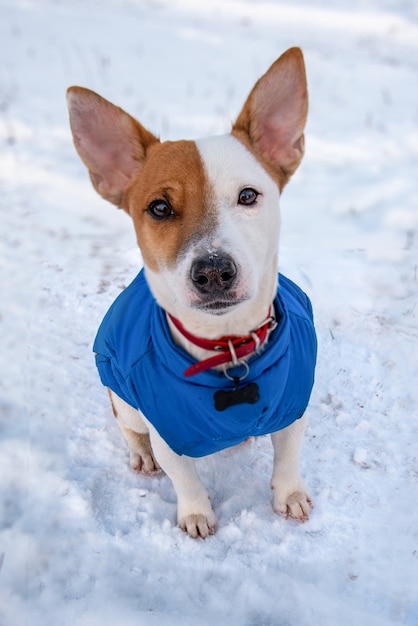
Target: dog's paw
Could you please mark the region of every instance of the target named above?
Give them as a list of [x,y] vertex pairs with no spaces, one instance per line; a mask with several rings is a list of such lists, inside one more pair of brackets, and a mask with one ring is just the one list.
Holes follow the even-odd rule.
[[130,468],[137,473],[141,473],[149,475],[152,475],[162,470],[152,454],[145,454],[141,455],[137,453],[130,453]]
[[154,456],[150,442],[149,435],[147,434],[137,434],[136,432],[135,442],[130,442],[130,465],[133,470],[138,473],[142,473],[150,475],[160,471],[161,469]]
[[300,490],[285,490],[272,486],[274,490],[273,509],[274,507],[275,512],[281,515],[286,519],[290,518],[302,522],[308,521],[310,512],[313,507],[312,500],[309,494],[305,488],[301,488]]
[[179,527],[193,538],[199,538],[205,539],[210,535],[214,535],[216,524],[216,519],[213,513],[209,516],[201,514],[190,514],[179,520]]

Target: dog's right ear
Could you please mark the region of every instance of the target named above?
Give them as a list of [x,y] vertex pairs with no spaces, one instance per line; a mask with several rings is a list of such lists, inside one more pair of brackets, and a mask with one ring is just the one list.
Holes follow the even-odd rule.
[[80,157],[88,169],[94,187],[102,197],[116,205],[123,208],[123,199],[124,193],[133,175],[141,169],[145,161],[148,148],[159,140],[132,117],[122,110],[92,91],[81,87],[70,87],[67,91],[67,99],[70,117],[70,124],[76,149]]

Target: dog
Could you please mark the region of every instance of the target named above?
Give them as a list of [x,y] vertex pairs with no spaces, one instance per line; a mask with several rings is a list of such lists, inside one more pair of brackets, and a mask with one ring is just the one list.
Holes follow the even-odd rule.
[[317,345],[310,301],[300,288],[278,272],[280,218],[278,198],[304,155],[304,129],[309,106],[303,53],[293,47],[280,56],[254,86],[229,134],[201,139],[162,142],[130,115],[88,89],[75,86],[66,91],[75,149],[88,169],[94,189],[105,199],[126,211],[131,216],[145,266],[135,280],[119,295],[102,322],[93,347],[102,383],[108,388],[113,412],[129,447],[131,468],[150,474],[163,469],[173,483],[178,503],[178,526],[192,537],[206,538],[214,532],[217,522],[208,494],[197,473],[194,459],[235,445],[253,436],[271,434],[274,451],[272,481],[274,510],[283,516],[306,522],[313,502],[299,472],[299,454],[306,423],[306,410],[313,385]]

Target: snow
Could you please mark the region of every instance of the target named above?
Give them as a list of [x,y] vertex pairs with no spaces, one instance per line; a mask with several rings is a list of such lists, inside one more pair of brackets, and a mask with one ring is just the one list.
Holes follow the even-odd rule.
[[[418,206],[417,179],[418,149],[418,6],[411,0],[271,1],[239,0],[101,0],[0,0],[0,263],[2,294],[0,302],[1,363],[0,398],[0,620],[1,626],[44,626],[49,623],[74,626],[227,624],[231,626],[385,625],[418,623],[417,447],[418,369]],[[301,285],[313,299],[319,340],[319,361],[301,467],[316,504],[309,523],[300,525],[274,515],[269,487],[272,453],[269,438],[262,438],[199,461],[199,470],[212,496],[219,523],[216,536],[194,542],[175,527],[175,495],[166,476],[142,477],[129,470],[128,457],[95,370],[90,347],[98,324],[114,297],[135,276],[142,263],[128,218],[97,197],[71,143],[65,104],[65,88],[73,83],[90,87],[126,109],[163,138],[196,137],[225,132],[256,79],[290,45],[300,45],[305,53],[311,100],[305,161],[282,196],[281,270]]]

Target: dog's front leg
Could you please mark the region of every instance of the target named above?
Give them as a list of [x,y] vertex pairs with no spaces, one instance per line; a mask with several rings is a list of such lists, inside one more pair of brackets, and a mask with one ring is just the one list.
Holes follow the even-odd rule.
[[312,507],[311,498],[302,480],[299,470],[299,458],[302,441],[307,421],[306,414],[284,429],[271,434],[274,451],[274,465],[271,486],[274,491],[273,507],[276,512],[287,518],[290,517],[303,522],[309,518],[309,512]]
[[177,455],[166,443],[151,424],[147,420],[153,451],[158,463],[172,481],[178,500],[178,523],[181,529],[194,538],[200,537],[204,538],[213,533],[216,525],[216,517],[211,506],[209,496],[198,475],[194,460],[190,457]]
[[142,472],[146,474],[152,474],[160,470],[152,451],[148,429],[144,422],[142,415],[139,411],[128,404],[114,392],[108,388],[109,396],[113,412],[122,433],[128,445],[130,456],[130,465],[133,470],[137,472]]

